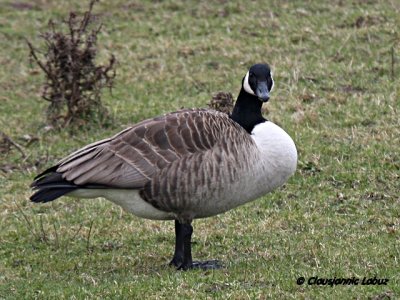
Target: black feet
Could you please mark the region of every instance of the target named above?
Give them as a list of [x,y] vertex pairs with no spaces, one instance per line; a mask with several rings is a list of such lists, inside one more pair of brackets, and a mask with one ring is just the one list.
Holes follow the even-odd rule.
[[192,261],[191,246],[191,238],[193,230],[192,226],[189,224],[181,224],[176,219],[175,224],[175,229],[176,239],[174,256],[169,265],[175,267],[179,270],[199,269],[204,270],[219,269],[223,267],[219,261],[215,260],[211,260],[202,262],[196,261]]
[[183,258],[181,258],[173,257],[173,258],[169,264],[169,266],[173,266],[177,268],[179,268],[183,263]]
[[208,270],[215,270],[223,268],[223,264],[219,261],[218,260],[198,261],[194,261],[190,264],[191,263],[183,263],[183,261],[173,258],[169,264],[169,266],[174,267],[178,270],[189,270],[193,269]]
[[216,260],[210,260],[208,261],[193,261],[191,265],[185,265],[183,264],[179,267],[176,269],[181,270],[199,269],[202,270],[214,270],[223,268],[223,266],[220,261]]

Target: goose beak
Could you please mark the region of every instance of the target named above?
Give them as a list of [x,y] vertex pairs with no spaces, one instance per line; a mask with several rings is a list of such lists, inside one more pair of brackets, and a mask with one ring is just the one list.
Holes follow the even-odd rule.
[[257,85],[256,94],[259,99],[263,102],[267,102],[269,99],[270,98],[268,89],[267,82],[259,82]]

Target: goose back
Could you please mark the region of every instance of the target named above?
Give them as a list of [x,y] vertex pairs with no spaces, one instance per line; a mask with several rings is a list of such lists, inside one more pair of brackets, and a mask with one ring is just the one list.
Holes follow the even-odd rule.
[[[89,145],[75,152],[59,162],[56,172],[61,174],[64,179],[79,186],[96,185],[119,188],[139,189],[144,187],[157,174],[171,164],[171,170],[178,167],[182,168],[189,161],[196,161],[191,157],[201,156],[203,152],[212,149],[218,144],[222,149],[217,151],[226,151],[228,144],[221,141],[236,140],[233,135],[238,135],[246,136],[246,132],[225,114],[216,111],[203,109],[188,109],[143,121],[129,128],[110,138]],[[219,163],[221,160],[221,153],[212,152],[216,157]],[[247,134],[247,141],[251,140]],[[176,160],[180,162],[173,164]]]

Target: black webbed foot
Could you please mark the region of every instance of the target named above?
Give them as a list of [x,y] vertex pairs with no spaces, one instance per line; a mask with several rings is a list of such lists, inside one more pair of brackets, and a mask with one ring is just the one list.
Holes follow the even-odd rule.
[[199,269],[204,270],[219,269],[224,266],[217,260],[210,260],[201,262],[199,261],[192,261],[191,246],[191,238],[193,230],[191,224],[183,223],[183,224],[176,220],[175,221],[175,229],[176,239],[174,256],[169,264],[170,266],[174,266],[178,270],[182,270]]
[[177,268],[179,268],[183,263],[183,258],[173,257],[174,258],[170,261],[169,266],[173,266]]
[[208,270],[214,270],[223,268],[223,266],[221,262],[217,260],[210,260],[206,261],[194,261],[190,264],[183,264],[176,269],[179,270],[189,270],[193,269]]

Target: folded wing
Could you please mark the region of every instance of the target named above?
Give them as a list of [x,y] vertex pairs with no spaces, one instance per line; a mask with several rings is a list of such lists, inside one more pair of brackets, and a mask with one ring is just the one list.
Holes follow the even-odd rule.
[[55,172],[61,175],[63,179],[77,186],[102,186],[133,189],[142,187],[151,179],[154,174],[173,162],[191,153],[199,153],[211,149],[222,136],[224,123],[229,119],[227,115],[213,111],[205,110],[183,110],[152,119],[146,120],[131,127],[110,138],[89,145],[77,151],[60,161],[58,165],[39,175],[36,179],[43,180],[46,174]]

